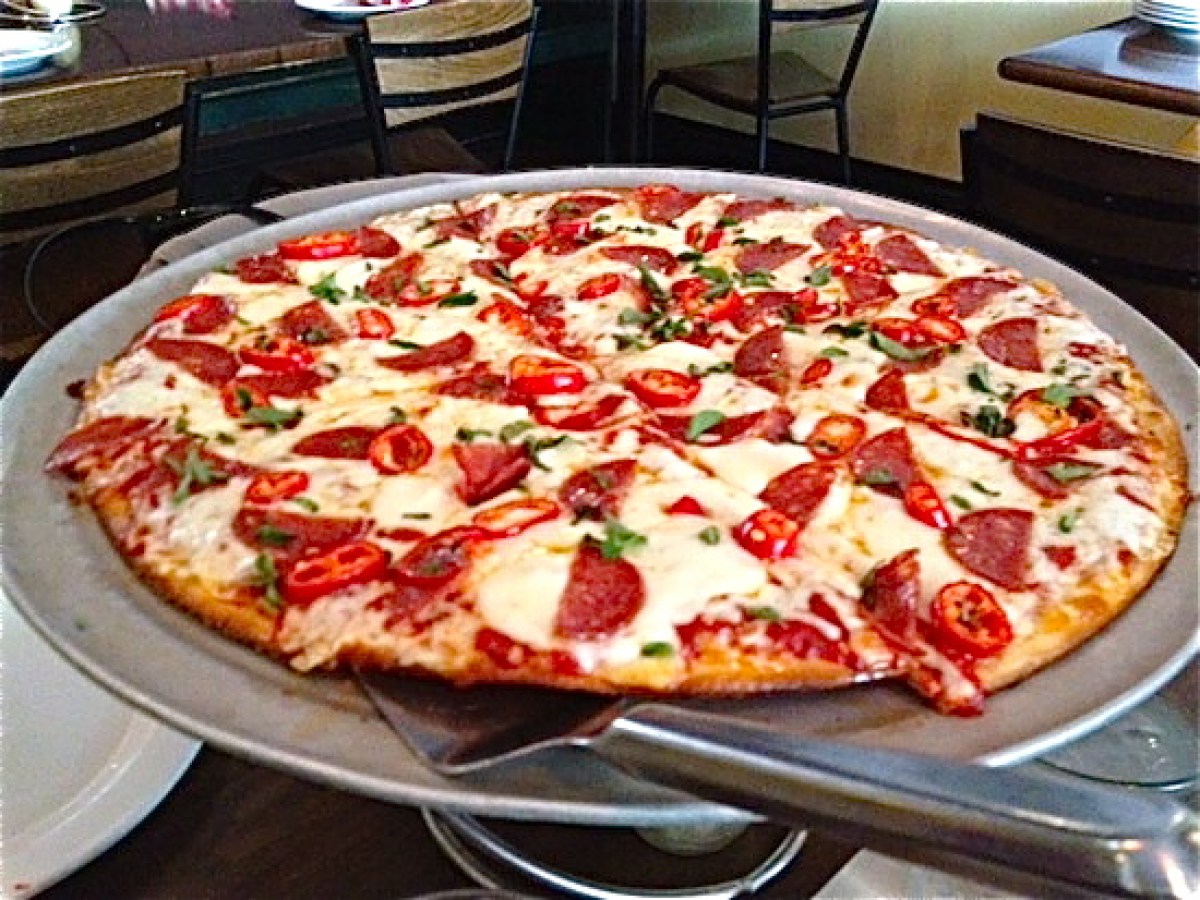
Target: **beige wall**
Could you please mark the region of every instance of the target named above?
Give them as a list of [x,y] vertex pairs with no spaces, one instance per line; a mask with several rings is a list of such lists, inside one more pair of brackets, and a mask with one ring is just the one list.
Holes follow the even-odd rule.
[[[1132,0],[882,0],[851,99],[852,145],[854,156],[898,168],[959,180],[958,130],[983,109],[1108,137],[1168,148],[1177,144],[1196,119],[1004,81],[995,74],[1000,58],[1131,14]],[[662,66],[754,52],[757,0],[650,0],[648,73]],[[832,114],[820,113],[774,124],[774,137],[809,146],[834,149]],[[659,108],[751,132],[749,119],[721,111],[666,89]],[[800,36],[796,40],[816,40],[814,58],[828,66],[837,61],[840,42],[829,34]]]

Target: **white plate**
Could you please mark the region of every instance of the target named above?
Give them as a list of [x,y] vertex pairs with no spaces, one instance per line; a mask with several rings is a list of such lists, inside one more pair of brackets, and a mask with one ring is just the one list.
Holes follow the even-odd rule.
[[0,769],[3,773],[3,873],[0,894],[8,898],[28,897],[59,880],[110,847],[136,825],[160,802],[193,760],[201,744],[159,724],[128,707],[80,675],[42,641],[0,593],[0,686],[2,733],[0,744]]
[[69,36],[64,32],[50,32],[22,29],[0,29],[0,76],[9,76],[27,73],[39,67],[52,57],[68,48],[70,44]]
[[368,16],[383,13],[414,9],[428,4],[431,0],[391,0],[387,3],[370,5],[353,0],[295,0],[296,5],[305,10],[327,17],[344,20],[356,20]]

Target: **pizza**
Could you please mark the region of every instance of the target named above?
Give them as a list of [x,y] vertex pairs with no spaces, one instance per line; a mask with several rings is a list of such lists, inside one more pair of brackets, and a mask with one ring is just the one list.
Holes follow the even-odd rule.
[[116,549],[154,591],[219,630],[304,672],[362,666],[468,683],[514,682],[599,692],[730,695],[902,679],[942,712],[977,715],[986,695],[1028,676],[1095,634],[1144,591],[1174,550],[1187,504],[1186,461],[1178,427],[1124,349],[1048,283],[908,229],[821,204],[650,186],[481,196],[387,214],[362,227],[302,236],[203,276],[189,294],[168,301],[129,345],[78,388],[80,418],[46,463],[98,517]]

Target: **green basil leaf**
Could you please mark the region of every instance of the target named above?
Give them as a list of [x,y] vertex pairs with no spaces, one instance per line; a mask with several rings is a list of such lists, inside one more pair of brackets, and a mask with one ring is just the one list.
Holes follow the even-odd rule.
[[1044,471],[1060,483],[1067,483],[1091,477],[1103,468],[1099,465],[1084,463],[1060,462],[1045,467]]
[[825,358],[841,358],[848,357],[849,355],[848,351],[838,347],[827,347],[820,351],[819,356]]
[[264,524],[257,532],[256,537],[264,544],[274,547],[286,547],[295,540],[296,536],[292,533],[268,524]]
[[700,531],[698,537],[702,543],[712,546],[721,542],[721,534],[719,529],[715,526],[710,526]]
[[909,348],[898,342],[891,339],[879,332],[872,330],[869,338],[871,346],[891,358],[901,361],[918,361],[924,359],[932,352],[934,348]]
[[631,530],[615,519],[608,519],[605,524],[605,537],[599,548],[605,559],[618,559],[627,551],[637,549],[645,546],[647,542],[646,537]]
[[724,422],[726,415],[716,410],[701,410],[693,415],[688,424],[685,437],[689,441],[695,441],[702,435]]
[[503,425],[497,435],[503,443],[508,443],[517,437],[535,427],[533,422],[528,420],[517,420]]
[[438,302],[438,307],[465,307],[475,305],[478,301],[478,296],[473,292],[464,292],[449,295]]
[[1076,397],[1085,396],[1086,393],[1071,385],[1063,383],[1054,383],[1045,387],[1041,393],[1041,399],[1045,402],[1058,408],[1066,409]]
[[782,621],[782,615],[776,607],[766,606],[754,606],[746,609],[747,613],[751,618],[771,622]]
[[675,653],[674,645],[667,642],[652,642],[644,645],[641,649],[641,655],[645,657],[660,658],[672,657]]
[[832,268],[826,265],[817,267],[805,277],[806,283],[814,287],[821,287],[827,285],[831,281],[832,275]]
[[331,273],[308,287],[311,295],[336,305],[348,296],[346,291],[335,284],[335,273]]

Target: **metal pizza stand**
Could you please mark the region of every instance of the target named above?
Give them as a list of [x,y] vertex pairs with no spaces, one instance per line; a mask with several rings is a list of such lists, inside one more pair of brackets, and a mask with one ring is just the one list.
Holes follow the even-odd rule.
[[[391,802],[494,818],[555,823],[635,827],[716,826],[753,820],[747,812],[703,801],[629,777],[586,753],[554,750],[463,778],[443,778],[424,765],[396,739],[352,680],[343,677],[298,675],[216,634],[158,599],[124,565],[93,518],[70,503],[62,484],[40,474],[48,452],[72,424],[77,409],[63,389],[115,354],[165,300],[187,292],[199,275],[241,257],[269,250],[286,237],[358,224],[383,213],[494,191],[537,191],[671,182],[687,190],[730,191],[752,197],[784,197],[839,206],[857,217],[904,225],[949,245],[975,247],[983,256],[1054,283],[1104,329],[1122,340],[1188,435],[1196,428],[1197,367],[1150,323],[1092,281],[1020,244],[951,217],[896,201],[838,187],[760,176],[673,169],[591,168],[452,180],[440,178],[381,195],[379,183],[338,186],[305,195],[322,209],[210,245],[216,234],[187,236],[197,251],[139,281],[81,316],[46,345],[14,381],[3,409],[3,583],[16,606],[54,647],[96,682],[167,723],[239,756],[315,781]],[[936,714],[902,686],[877,683],[835,692],[681,704],[773,728],[780,736],[813,737],[998,766],[1020,763],[1088,733],[1155,694],[1198,650],[1197,525],[1194,507],[1186,520],[1177,553],[1145,595],[1114,623],[1070,656],[1020,685],[989,698],[985,714],[969,721]],[[1194,445],[1188,444],[1193,490],[1197,471]]]

